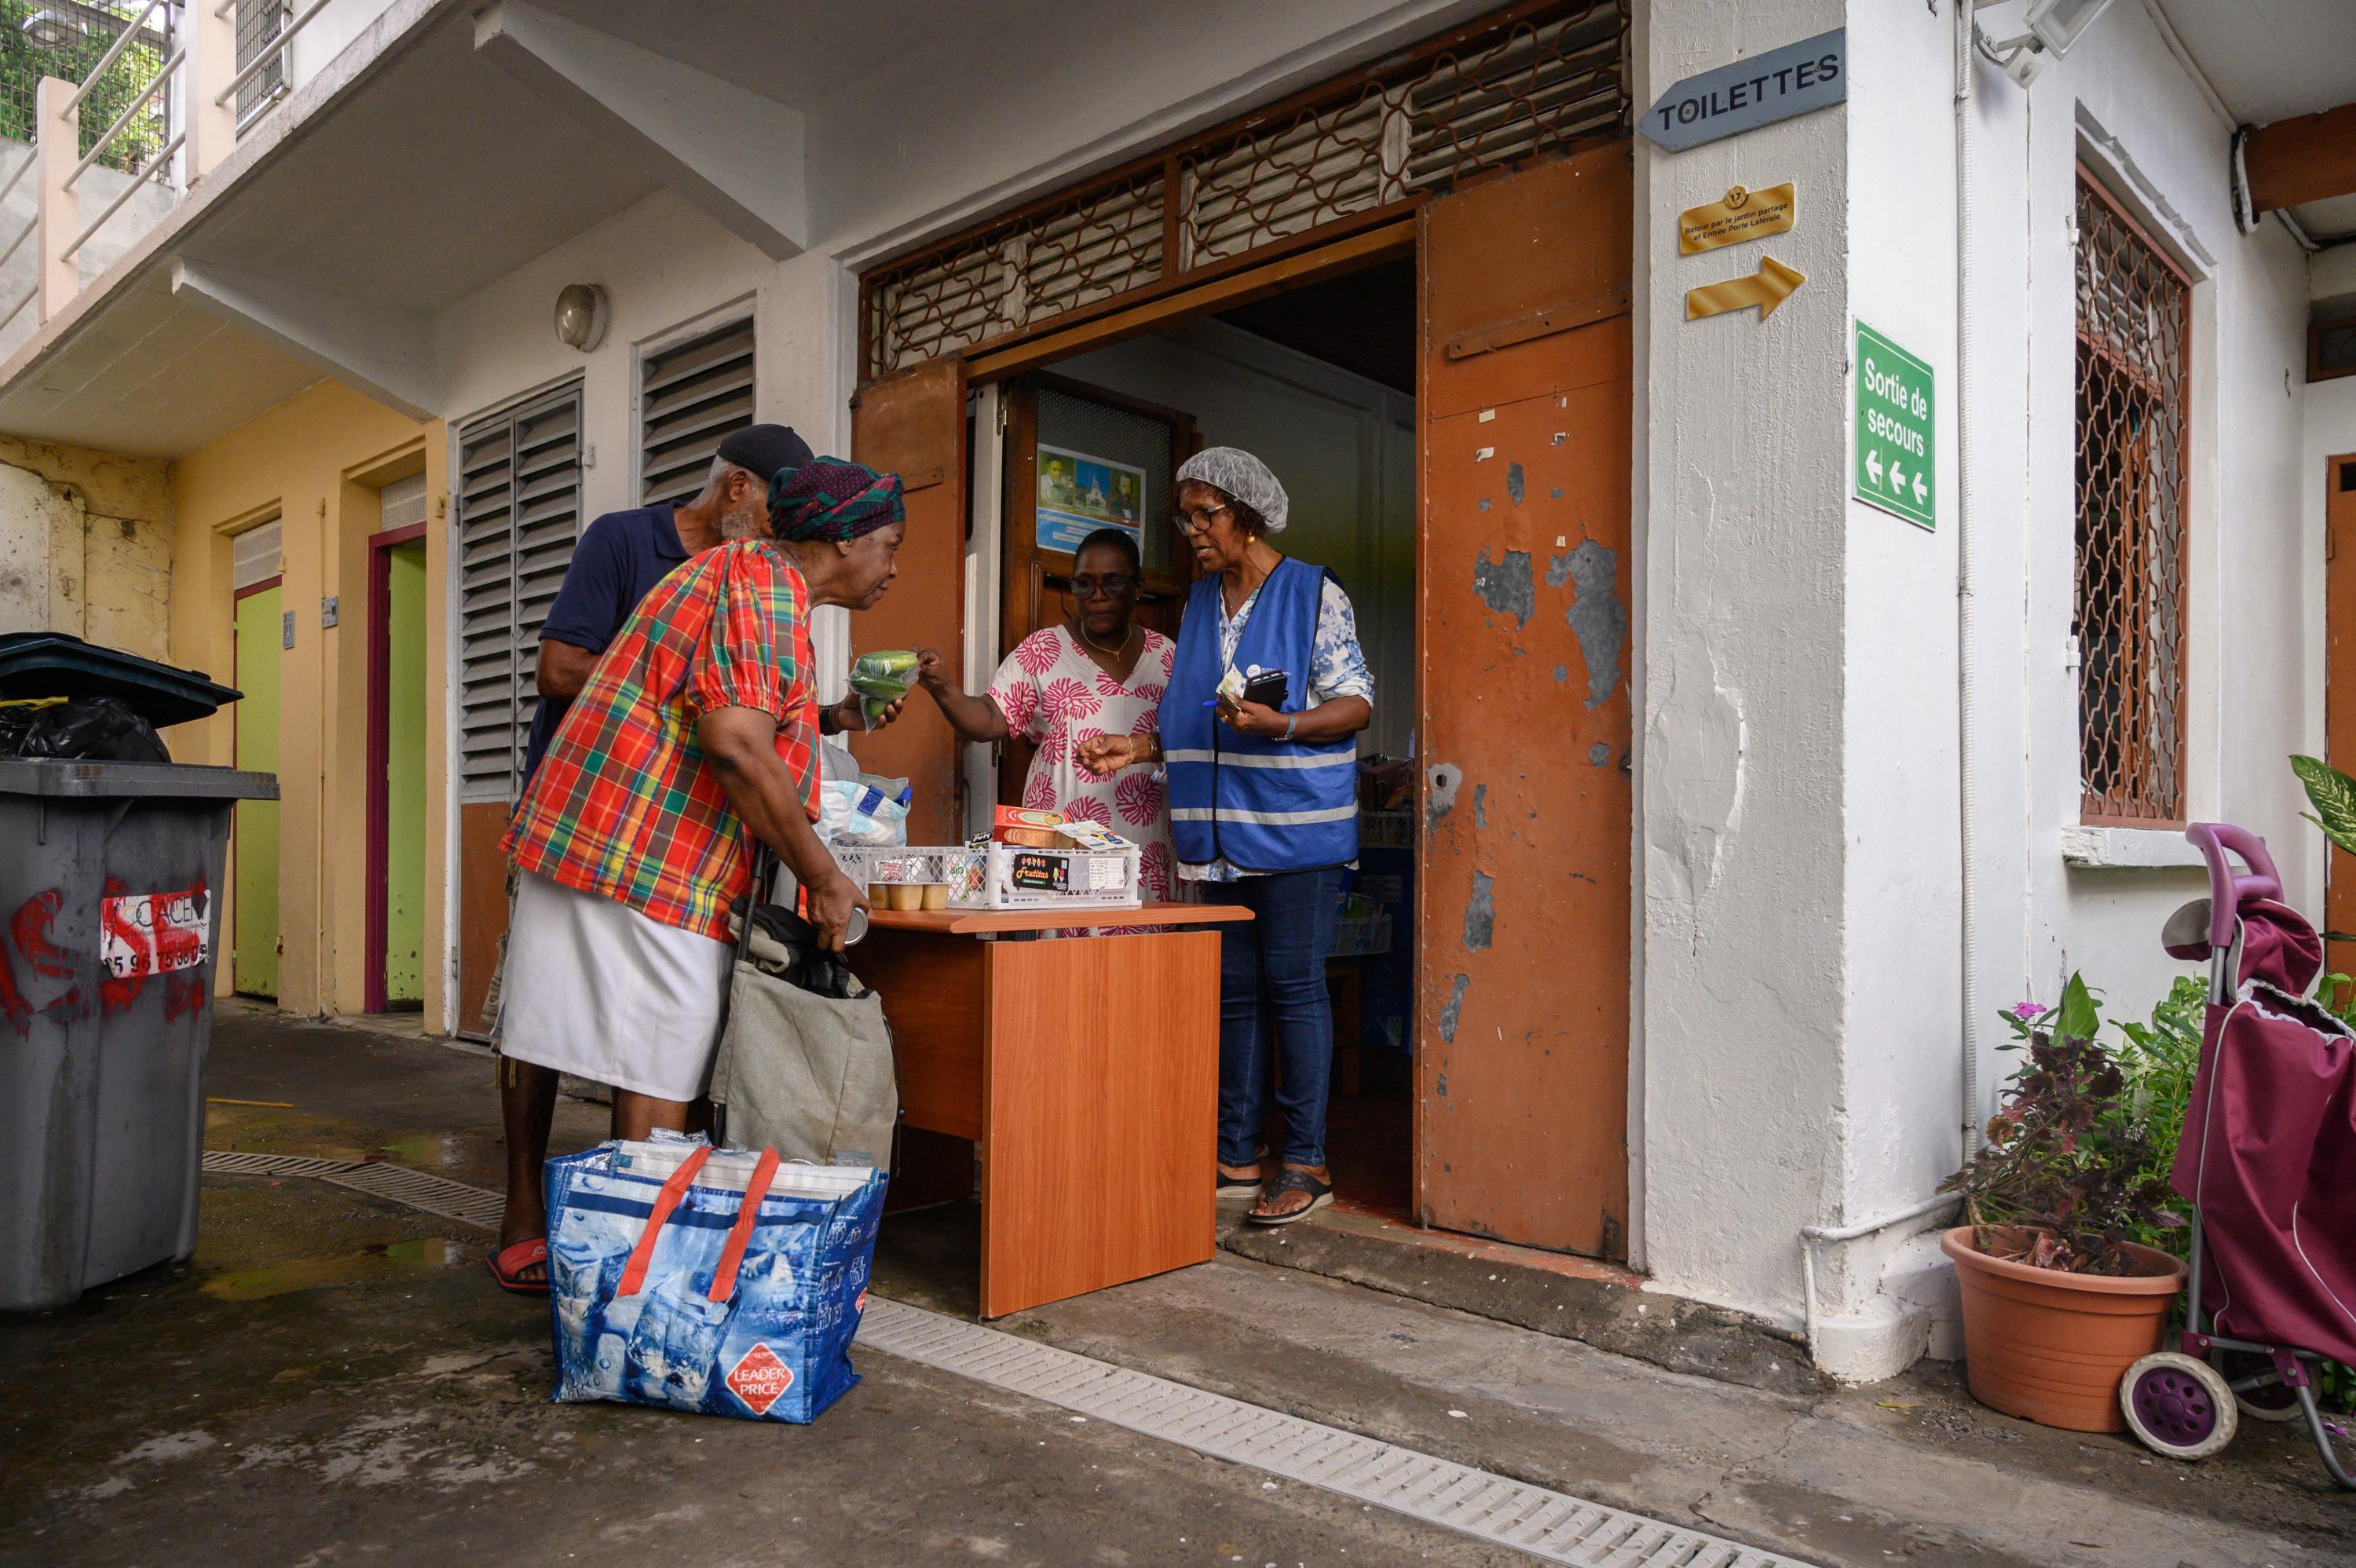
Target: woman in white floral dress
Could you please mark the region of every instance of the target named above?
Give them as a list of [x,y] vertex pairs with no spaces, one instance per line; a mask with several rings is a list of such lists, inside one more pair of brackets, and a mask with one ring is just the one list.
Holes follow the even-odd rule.
[[1135,766],[1101,778],[1079,767],[1080,744],[1096,737],[1155,734],[1174,652],[1173,643],[1133,622],[1142,571],[1137,542],[1123,530],[1106,528],[1090,535],[1076,552],[1072,591],[1079,608],[1072,617],[1027,636],[1001,665],[986,694],[976,698],[956,688],[938,653],[921,652],[917,677],[962,740],[987,743],[1016,736],[1035,745],[1023,796],[1023,805],[1095,823],[1141,845],[1141,891],[1149,901],[1171,899],[1175,884],[1163,787],[1150,766]]

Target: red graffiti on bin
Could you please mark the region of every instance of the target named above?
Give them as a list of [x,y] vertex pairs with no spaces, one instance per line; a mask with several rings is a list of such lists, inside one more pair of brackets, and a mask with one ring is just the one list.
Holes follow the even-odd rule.
[[[101,905],[102,941],[98,965],[106,972],[100,988],[100,1006],[111,1017],[135,1001],[151,976],[164,978],[166,1018],[177,1019],[200,1008],[208,992],[209,895],[203,880],[186,890],[134,895],[119,879],[108,878]],[[29,897],[12,913],[6,923],[8,941],[36,979],[70,982],[59,993],[37,1005],[28,995],[7,949],[0,947],[0,1021],[26,1039],[35,1015],[63,1022],[87,1014],[88,999],[82,986],[73,983],[81,970],[75,955],[56,944],[53,924],[65,905],[62,889],[48,889]]]

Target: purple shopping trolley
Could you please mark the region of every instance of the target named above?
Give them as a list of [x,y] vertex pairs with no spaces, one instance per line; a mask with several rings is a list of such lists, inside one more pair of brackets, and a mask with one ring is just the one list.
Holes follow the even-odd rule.
[[[2304,1420],[2335,1482],[2356,1490],[2334,1442],[2348,1435],[2318,1406],[2313,1372],[2324,1359],[2356,1364],[2356,1031],[2306,997],[2322,966],[2323,944],[2312,925],[2280,901],[2281,880],[2262,842],[2248,831],[2222,824],[2193,824],[2185,834],[2207,859],[2212,895],[2177,912],[2162,938],[2171,955],[2211,965],[2201,1051],[2170,1180],[2191,1207],[2191,1262],[2186,1326],[2179,1348],[2139,1360],[2124,1377],[2119,1399],[2131,1430],[2151,1449],[2177,1458],[2200,1459],[2227,1445],[2244,1414],[2267,1421]],[[2247,865],[2247,875],[2233,872],[2228,851]]]

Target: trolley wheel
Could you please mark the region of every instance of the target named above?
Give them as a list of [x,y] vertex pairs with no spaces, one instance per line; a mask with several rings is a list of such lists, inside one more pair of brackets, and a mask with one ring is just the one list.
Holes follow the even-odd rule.
[[[2253,1419],[2279,1424],[2301,1421],[2304,1413],[2296,1390],[2277,1380],[2245,1391],[2236,1391],[2234,1398],[2241,1413]],[[2220,1372],[2231,1382],[2272,1371],[2271,1358],[2245,1351],[2219,1352]]]
[[2123,1415],[2136,1438],[2158,1454],[2186,1461],[2201,1460],[2226,1446],[2238,1430],[2238,1403],[2225,1378],[2205,1361],[2174,1351],[2161,1351],[2144,1357],[2130,1367],[2121,1381],[2119,1398]]

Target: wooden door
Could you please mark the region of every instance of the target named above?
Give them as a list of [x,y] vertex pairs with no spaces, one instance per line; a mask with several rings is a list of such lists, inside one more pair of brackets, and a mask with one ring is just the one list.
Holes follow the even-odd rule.
[[[967,419],[962,362],[952,357],[862,388],[853,399],[853,456],[863,464],[900,474],[906,492],[907,534],[897,559],[898,576],[876,607],[851,617],[852,652],[937,646],[962,678],[963,575],[967,531]],[[936,705],[920,698],[906,704],[901,719],[886,731],[851,737],[851,748],[868,772],[909,778],[915,794],[907,826],[911,844],[946,845],[962,840],[958,741]]]
[[[2356,453],[2327,458],[2325,476],[2327,537],[2327,761],[2340,770],[2356,774]],[[2336,848],[2327,849],[2327,931],[2356,933],[2356,859]],[[2329,968],[2342,971],[2356,969],[2356,944],[2330,944]]]
[[1419,653],[1422,824],[1418,862],[1419,1054],[1417,1068],[1417,1205],[1424,1222],[1523,1244],[1620,1258],[1626,1255],[1630,876],[1631,167],[1627,146],[1616,144],[1437,198],[1420,215]]
[[[1059,377],[1035,374],[1008,382],[1001,569],[1001,659],[1034,631],[1068,619],[1077,610],[1069,590],[1076,543],[1098,526],[1134,528],[1145,564],[1137,622],[1173,639],[1194,567],[1173,526],[1175,467],[1199,445],[1193,415]],[[1033,748],[1012,739],[1001,749],[998,775],[1001,804],[1020,805]],[[1123,502],[1122,486],[1134,485],[1138,495]]]

